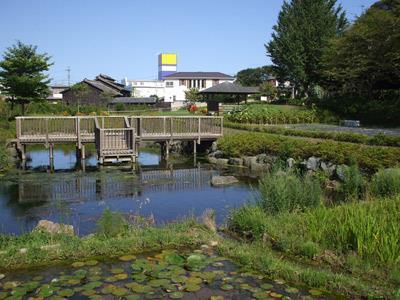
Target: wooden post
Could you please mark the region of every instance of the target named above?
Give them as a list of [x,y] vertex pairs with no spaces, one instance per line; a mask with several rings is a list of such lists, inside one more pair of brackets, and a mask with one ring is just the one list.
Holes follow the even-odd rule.
[[202,118],[198,117],[198,143],[200,143],[201,133],[201,119]]
[[80,126],[80,117],[78,117],[80,116],[76,117],[76,131],[78,143],[78,148],[81,148],[82,146],[81,141]]
[[168,141],[166,141],[165,146],[166,147],[165,150],[165,159],[168,160],[169,158],[169,150],[170,142]]
[[86,159],[85,150],[85,146],[83,143],[81,146],[81,159],[84,160]]
[[49,124],[48,120],[49,122],[48,118],[45,119],[46,135],[46,145],[45,143],[46,149],[49,145],[49,133],[48,122]]
[[195,139],[193,142],[193,153],[195,157],[197,153],[197,142]]
[[49,157],[50,163],[51,165],[54,160],[54,144],[52,143],[50,143],[49,148]]
[[165,136],[166,134],[166,117],[163,117],[163,132]]
[[26,144],[22,144],[20,148],[20,152],[21,160],[24,161],[26,160]]

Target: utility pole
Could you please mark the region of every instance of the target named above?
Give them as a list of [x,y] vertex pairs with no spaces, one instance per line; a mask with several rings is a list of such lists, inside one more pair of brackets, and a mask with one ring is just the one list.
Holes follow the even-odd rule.
[[67,71],[68,81],[68,86],[70,86],[70,73],[71,69],[69,65],[66,70]]

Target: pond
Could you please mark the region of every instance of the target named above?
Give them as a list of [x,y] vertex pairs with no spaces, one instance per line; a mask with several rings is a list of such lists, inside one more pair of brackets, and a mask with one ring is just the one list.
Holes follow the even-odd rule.
[[[93,150],[89,149],[84,167],[76,161],[75,150],[70,147],[55,148],[54,166],[49,166],[48,152],[42,148],[28,147],[28,160],[24,168],[19,168],[2,177],[0,183],[0,214],[1,222],[0,233],[19,234],[32,230],[37,224],[39,220],[44,219],[73,225],[77,234],[85,235],[95,231],[96,222],[104,209],[121,212],[130,220],[140,215],[157,224],[168,222],[191,215],[199,216],[208,208],[215,209],[217,223],[222,223],[229,210],[240,205],[254,197],[253,186],[256,186],[256,181],[247,176],[243,170],[220,170],[200,160],[195,163],[193,157],[179,157],[168,162],[162,161],[159,154],[153,150],[144,150],[140,153],[138,166],[133,169],[131,165],[98,166]],[[239,184],[223,187],[211,187],[210,182],[212,176],[219,174],[235,174],[240,180]]]
[[114,260],[102,261],[93,260],[72,262],[66,265],[43,269],[29,270],[24,272],[6,274],[0,282],[0,299],[40,299],[182,299],[209,299],[213,300],[234,299],[328,299],[320,290],[300,288],[290,285],[281,280],[272,281],[256,274],[250,273],[240,269],[227,259],[216,255],[211,247],[204,245],[200,249],[192,251],[175,251],[165,250],[160,253],[144,256],[136,257],[132,255],[126,255]]

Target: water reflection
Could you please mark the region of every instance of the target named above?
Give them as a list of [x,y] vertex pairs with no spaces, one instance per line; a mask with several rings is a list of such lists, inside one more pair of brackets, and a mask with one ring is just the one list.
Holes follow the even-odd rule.
[[251,193],[249,185],[244,183],[238,185],[222,188],[215,188],[210,186],[211,176],[221,173],[210,166],[190,163],[170,164],[161,161],[158,153],[142,152],[139,158],[140,168],[133,169],[129,166],[121,166],[97,167],[97,161],[93,158],[86,159],[86,172],[76,171],[77,164],[74,151],[68,151],[62,149],[54,151],[56,156],[54,173],[46,172],[48,165],[44,158],[48,158],[45,150],[34,150],[30,151],[31,161],[27,162],[26,170],[18,170],[2,178],[0,185],[0,204],[1,232],[18,234],[32,229],[40,219],[45,219],[72,224],[82,236],[94,231],[96,221],[106,207],[131,216],[142,215],[147,217],[154,216],[156,222],[161,223],[171,221],[189,214],[199,215],[207,208],[214,208],[217,212],[217,221],[222,222],[228,209],[238,205],[249,199]]

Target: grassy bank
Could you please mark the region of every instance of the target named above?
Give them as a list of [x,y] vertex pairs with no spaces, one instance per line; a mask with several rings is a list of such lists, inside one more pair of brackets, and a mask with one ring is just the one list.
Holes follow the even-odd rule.
[[344,173],[343,177],[335,186],[328,189],[324,178],[315,173],[300,173],[295,170],[276,169],[266,173],[259,183],[259,193],[255,202],[231,211],[227,221],[227,232],[247,241],[248,246],[241,244],[228,246],[225,251],[234,257],[243,252],[237,259],[245,261],[248,266],[294,282],[298,281],[316,287],[338,290],[342,293],[367,297],[382,297],[391,298],[400,296],[400,221],[398,217],[400,210],[400,169],[387,169],[378,171],[367,180],[362,175],[356,164],[352,164]]
[[313,130],[302,130],[298,129],[286,128],[274,126],[251,124],[245,124],[226,121],[223,126],[230,128],[258,132],[263,132],[273,134],[277,134],[287,136],[295,136],[311,138],[322,139],[326,139],[343,142],[348,142],[355,143],[378,146],[387,146],[400,147],[400,137],[381,134],[376,135],[371,137],[365,134],[344,132],[340,132]]
[[198,246],[204,243],[208,243],[215,235],[191,219],[174,224],[170,224],[160,227],[151,227],[141,228],[134,226],[129,226],[110,235],[108,234],[99,233],[86,237],[81,238],[64,234],[51,235],[47,233],[37,231],[18,236],[0,236],[0,270],[6,270],[53,264],[62,261],[68,261],[79,260],[96,257],[114,257],[128,253],[136,254],[151,251],[158,251],[164,249],[169,249],[188,248]]
[[326,140],[313,140],[263,133],[245,133],[240,134],[225,136],[218,140],[218,148],[223,151],[226,156],[235,157],[257,155],[263,153],[267,153],[278,156],[284,159],[290,157],[297,159],[305,159],[314,156],[320,157],[324,160],[337,164],[348,164],[353,160],[357,161],[360,167],[373,171],[381,168],[394,167],[400,164],[400,148],[390,147],[372,146]]

